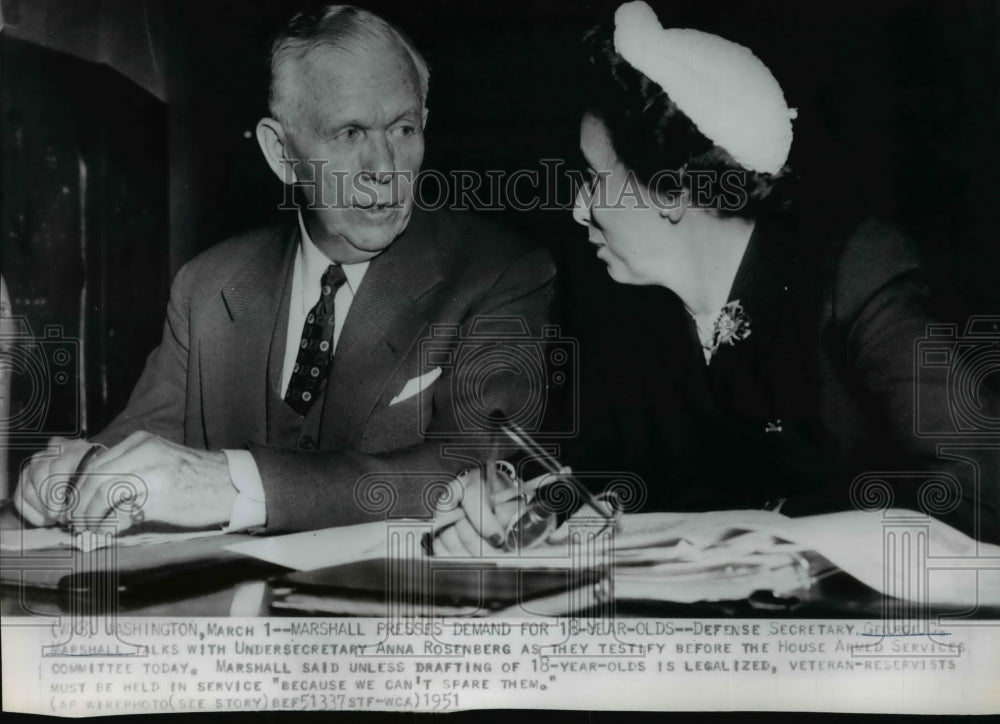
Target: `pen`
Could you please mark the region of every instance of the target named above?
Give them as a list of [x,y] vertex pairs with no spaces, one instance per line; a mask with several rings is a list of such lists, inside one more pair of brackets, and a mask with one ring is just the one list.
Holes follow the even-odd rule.
[[550,474],[560,479],[564,479],[574,485],[585,498],[588,504],[605,517],[614,520],[616,511],[604,509],[604,504],[600,501],[573,475],[564,473],[561,465],[542,447],[536,442],[522,429],[514,423],[504,423],[500,427],[520,449],[532,456],[540,462]]

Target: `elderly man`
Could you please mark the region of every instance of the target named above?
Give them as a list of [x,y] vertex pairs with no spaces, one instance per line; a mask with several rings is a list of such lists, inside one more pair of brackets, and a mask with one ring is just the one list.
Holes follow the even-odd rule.
[[[487,373],[474,390],[459,383],[459,362],[441,361],[431,368],[421,354],[435,324],[456,332],[435,341],[440,360],[454,359],[466,336],[505,319],[535,335],[546,320],[554,271],[548,256],[474,217],[415,209],[413,183],[423,158],[429,68],[410,42],[385,20],[352,6],[331,6],[294,17],[272,46],[270,115],[258,122],[257,137],[267,163],[283,182],[295,187],[300,211],[285,227],[254,231],[213,247],[180,270],[174,282],[161,344],[152,354],[124,413],[91,441],[56,439],[23,470],[16,505],[31,524],[71,523],[82,528],[112,513],[115,480],[141,480],[136,518],[189,527],[228,525],[229,529],[294,530],[352,523],[387,515],[427,515],[426,481],[467,467],[470,461],[442,454],[442,441],[452,432],[469,432],[469,407],[505,413],[523,404],[531,380]],[[375,472],[394,489],[380,502],[364,484]],[[70,506],[52,491],[58,483],[75,485]]]

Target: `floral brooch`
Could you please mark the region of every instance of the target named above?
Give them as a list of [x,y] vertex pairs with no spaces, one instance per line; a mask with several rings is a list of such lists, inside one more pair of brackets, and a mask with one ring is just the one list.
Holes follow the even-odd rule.
[[714,355],[720,346],[726,344],[733,346],[739,341],[746,339],[751,334],[750,319],[743,309],[738,299],[726,304],[721,310],[714,323],[711,341],[711,345],[706,345],[707,355]]

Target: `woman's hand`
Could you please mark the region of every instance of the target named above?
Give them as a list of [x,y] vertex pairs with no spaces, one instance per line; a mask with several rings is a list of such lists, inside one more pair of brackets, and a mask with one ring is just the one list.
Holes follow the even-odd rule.
[[[483,475],[484,468],[473,468],[462,473],[451,482],[452,490],[448,500],[458,502],[452,509],[439,514],[435,520],[436,535],[433,540],[433,551],[435,555],[467,556],[472,555],[494,554],[501,551],[507,522],[516,512],[516,500],[494,506]],[[488,472],[491,462],[484,466]]]
[[[474,468],[461,474],[452,482],[453,488],[450,500],[457,500],[457,506],[440,514],[435,521],[436,534],[433,539],[432,549],[435,555],[462,556],[516,554],[518,550],[507,547],[510,529],[532,504],[522,496],[531,494],[540,487],[560,478],[549,473],[524,483],[519,487],[511,469],[502,463],[488,463],[481,468]],[[560,475],[570,474],[570,468],[562,468]]]

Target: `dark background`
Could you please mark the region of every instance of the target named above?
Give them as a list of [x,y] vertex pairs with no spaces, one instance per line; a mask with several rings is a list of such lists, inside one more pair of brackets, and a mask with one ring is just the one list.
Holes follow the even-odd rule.
[[[791,163],[805,179],[852,204],[863,205],[906,226],[943,262],[935,265],[943,294],[960,296],[963,307],[984,311],[997,309],[1000,298],[992,272],[999,257],[992,232],[992,212],[998,188],[1000,97],[1000,6],[995,2],[889,1],[812,4],[794,1],[654,2],[664,24],[702,28],[751,47],[779,78],[791,106],[800,109]],[[370,2],[365,6],[398,23],[424,52],[432,69],[425,169],[538,169],[540,158],[574,158],[578,120],[576,94],[588,84],[577,64],[580,35],[592,24],[609,20],[619,2],[440,0],[420,3]],[[244,137],[264,110],[262,58],[271,29],[302,2],[253,3],[220,0],[172,3],[169,13],[177,65],[171,77],[171,141],[172,170],[191,185],[172,198],[171,225],[175,258],[183,258],[239,230],[274,217],[280,188],[264,165],[254,139]],[[562,254],[569,245],[583,246],[583,236],[563,212],[492,212]]]
[[[299,0],[87,0],[36,2],[0,0],[5,25],[1,39],[3,175],[0,260],[18,312],[28,315],[36,331],[51,322],[84,339],[87,428],[97,431],[121,408],[161,330],[169,280],[183,262],[229,235],[279,218],[280,186],[262,160],[252,130],[265,109],[265,53],[272,30],[304,3]],[[913,233],[929,258],[941,315],[956,322],[975,314],[1000,313],[1000,289],[995,280],[1000,254],[993,230],[1000,166],[997,130],[1000,112],[1000,2],[884,1],[819,5],[795,1],[652,2],[665,25],[696,27],[746,44],[772,69],[798,113],[791,163],[812,190],[834,200],[833,213],[856,215],[865,209],[887,216]],[[384,0],[363,5],[397,23],[423,51],[432,69],[425,169],[539,169],[541,158],[576,158],[579,96],[589,81],[578,65],[579,37],[592,24],[609,21],[618,2],[431,0],[417,3]],[[612,309],[630,290],[612,287],[567,211],[486,211],[544,246],[587,294],[607,296]],[[75,199],[78,158],[92,170],[84,210],[76,216],[62,189]],[[88,23],[99,25],[100,46],[87,47]],[[83,228],[92,252],[81,258]],[[88,289],[83,323],[80,291]]]

